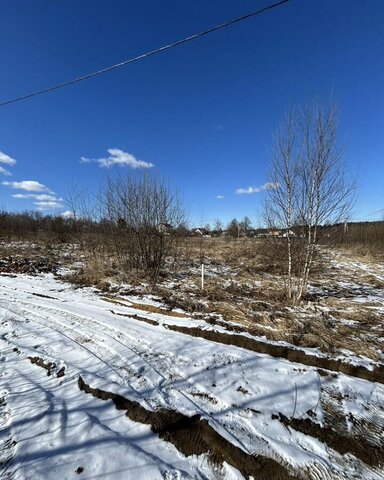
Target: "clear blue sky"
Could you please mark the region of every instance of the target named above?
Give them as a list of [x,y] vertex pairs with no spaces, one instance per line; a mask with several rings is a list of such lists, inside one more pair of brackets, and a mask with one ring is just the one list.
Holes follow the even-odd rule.
[[[217,217],[226,222],[232,218],[247,215],[257,224],[264,193],[236,194],[238,188],[260,187],[266,182],[268,159],[272,133],[289,104],[309,102],[316,95],[323,101],[333,95],[341,106],[340,138],[345,147],[348,169],[358,177],[360,188],[354,217],[371,220],[383,217],[384,200],[384,0],[293,0],[284,6],[193,42],[107,74],[59,91],[0,108],[0,207],[15,211],[40,208],[49,213],[67,211],[67,206],[48,209],[60,201],[68,186],[77,181],[93,191],[107,175],[131,168],[117,164],[107,167],[112,162],[134,163],[138,160],[154,165],[150,170],[164,178],[181,192],[193,224],[210,222]],[[4,0],[1,4],[0,52],[1,63],[0,101],[46,87],[115,63],[186,36],[268,4],[268,0],[212,0],[208,1],[144,0],[137,2],[121,0]],[[81,162],[82,157],[93,161]]]

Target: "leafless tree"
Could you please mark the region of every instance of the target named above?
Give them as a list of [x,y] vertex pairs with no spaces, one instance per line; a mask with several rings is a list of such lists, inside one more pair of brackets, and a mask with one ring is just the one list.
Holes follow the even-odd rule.
[[167,256],[178,237],[175,233],[175,229],[184,221],[184,213],[178,196],[172,192],[166,183],[149,175],[136,176],[130,175],[109,179],[104,198],[105,212],[104,217],[108,219],[113,227],[113,234],[120,258],[124,258],[128,267],[145,271],[152,276],[157,276],[163,267]]
[[100,191],[96,194],[88,190],[77,181],[72,181],[67,187],[63,195],[63,201],[68,209],[69,218],[76,220],[84,219],[82,220],[96,221],[100,219]]
[[303,108],[291,109],[285,116],[274,138],[265,208],[266,223],[270,229],[281,229],[284,233],[278,243],[278,248],[284,252],[286,271],[284,278],[286,294],[289,301],[296,304],[306,295],[316,245],[319,240],[320,226],[326,224],[330,225],[348,218],[354,197],[355,188],[353,182],[347,178],[343,160],[342,152],[337,143],[338,112],[334,103],[325,108],[315,102]]
[[241,232],[246,236],[249,236],[249,234],[252,224],[251,219],[250,221],[249,217],[245,216],[241,222],[239,224]]

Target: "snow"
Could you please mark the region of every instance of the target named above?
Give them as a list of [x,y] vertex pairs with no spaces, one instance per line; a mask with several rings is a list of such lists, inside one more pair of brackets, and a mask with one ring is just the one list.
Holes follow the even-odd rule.
[[[139,296],[130,296],[129,299],[118,297],[118,303],[113,303],[111,312],[122,315],[133,315],[138,312],[142,317],[154,320],[164,327],[171,325],[185,327],[198,327],[202,330],[212,331],[227,334],[229,330],[224,327],[219,325],[211,325],[200,319],[189,317],[181,309],[174,309],[173,312],[180,313],[184,316],[182,317],[167,315],[166,307],[159,302],[156,297],[148,296],[144,299]],[[256,336],[244,331],[238,333],[234,333],[230,331],[230,335],[250,338],[260,342],[269,344],[289,347],[291,349],[301,351],[308,355],[324,358],[330,358],[330,355],[321,352],[319,348],[313,348],[294,345],[288,342],[281,340],[272,340],[268,339],[264,336]],[[368,357],[357,355],[350,351],[345,350],[341,350],[333,358],[338,359],[350,364],[367,368],[369,371],[379,364]],[[162,313],[139,311],[133,306],[136,304],[148,305],[163,309]],[[235,322],[228,321],[224,323],[230,328],[231,326],[238,327],[241,326]],[[353,322],[342,320],[339,322],[353,324]],[[218,319],[223,322],[221,315],[217,315]],[[273,327],[267,326],[263,327],[273,329]]]
[[[5,397],[7,412],[2,430],[16,441],[12,466],[15,470],[15,478],[51,479],[88,478],[119,479],[242,478],[241,473],[225,463],[219,473],[205,455],[185,457],[170,443],[160,439],[145,425],[130,420],[109,401],[103,401],[79,390],[77,383],[80,374],[92,387],[116,393],[139,403],[148,410],[172,409],[189,416],[198,413],[227,440],[250,454],[261,454],[298,468],[314,468],[323,473],[317,478],[348,478],[349,472],[341,461],[338,465],[326,445],[315,438],[286,427],[271,416],[281,413],[287,417],[306,418],[309,409],[316,413],[316,422],[323,424],[324,416],[320,401],[322,380],[315,368],[253,352],[230,345],[222,345],[114,314],[114,312],[147,316],[131,306],[138,298],[130,297],[125,306],[112,304],[102,299],[94,288],[75,289],[48,274],[37,276],[19,275],[15,278],[0,275],[0,295],[1,395]],[[384,404],[384,391],[381,385],[338,374],[337,389],[361,400],[344,402],[345,411],[357,414],[371,401],[379,406]],[[58,369],[65,365],[65,377],[47,376],[47,371],[27,360],[34,356],[56,363]],[[192,320],[154,313],[149,316],[164,325],[171,323],[191,326]],[[377,478],[371,468],[363,465],[364,478]],[[205,323],[194,320],[193,326],[208,328]],[[152,303],[153,299],[140,299],[140,303]],[[84,469],[81,474],[75,472],[80,466]]]

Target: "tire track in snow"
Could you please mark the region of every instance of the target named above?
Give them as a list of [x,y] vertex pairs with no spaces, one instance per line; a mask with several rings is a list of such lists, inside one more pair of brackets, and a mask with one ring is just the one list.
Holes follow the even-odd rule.
[[[76,312],[76,313],[63,308],[63,300],[59,299],[54,299],[54,301],[62,302],[61,308],[46,303],[54,303],[48,300],[45,304],[37,303],[34,298],[23,300],[15,296],[15,290],[8,289],[18,304],[22,303],[29,308],[17,306],[22,310],[31,316],[35,317],[33,321],[41,325],[55,330],[59,335],[63,335],[76,344],[90,353],[94,355],[123,380],[127,377],[122,375],[101,358],[102,353],[98,352],[96,355],[92,350],[95,346],[105,350],[105,338],[108,338],[107,343],[115,342],[122,347],[129,350],[137,356],[157,374],[160,381],[158,383],[158,389],[161,394],[166,387],[169,379],[147,359],[150,358],[159,361],[159,356],[147,346],[141,343],[120,329]],[[216,430],[225,432],[226,436],[232,438],[234,443],[240,445],[243,450],[250,454],[250,450],[245,447],[242,442],[238,439],[221,423],[216,421],[209,412],[204,409],[193,400],[184,392],[173,386],[173,390],[177,392],[185,398],[198,412],[203,414],[209,421],[217,426]],[[309,467],[308,478],[316,478],[323,479],[330,478],[328,469],[323,465],[312,462],[307,466]],[[161,370],[165,369],[166,374],[172,372],[177,374],[178,379],[187,381],[189,380],[174,367],[175,361],[173,363],[167,361]],[[115,365],[120,361],[125,365],[129,362],[126,358],[118,354],[116,350],[110,348],[108,352]],[[86,346],[75,339],[81,334],[86,335],[98,343],[87,342]],[[96,315],[99,312],[104,315],[108,315],[107,311],[103,308],[96,305],[90,305],[94,310]],[[57,316],[67,318],[69,323],[76,324],[76,328],[72,328],[70,325],[59,320]],[[275,457],[273,447],[268,445],[269,456]],[[47,315],[42,315],[41,310],[50,313],[49,317],[51,321],[46,320]],[[62,329],[66,331],[70,330],[74,336],[73,338],[64,333]],[[32,297],[33,293],[23,291],[24,295]],[[139,398],[142,398],[142,394],[136,390]],[[135,390],[131,382],[128,380],[130,387]],[[57,328],[52,327],[52,322],[54,322]],[[66,299],[65,304],[71,306]],[[114,332],[115,336],[111,335],[110,331]],[[43,320],[38,321],[36,316]],[[220,411],[216,411],[215,414],[220,414]],[[218,400],[222,405],[223,403],[219,398]],[[127,346],[127,342],[131,344],[131,346]],[[93,331],[91,336],[89,330]],[[260,451],[260,444],[254,446],[259,446]],[[256,432],[252,433],[256,436]],[[132,343],[136,344],[134,347]]]
[[[55,321],[55,326],[60,325],[63,329],[57,328],[50,322],[46,320],[44,315],[28,308],[18,306],[19,311],[13,310],[8,307],[0,306],[5,310],[21,318],[25,315],[29,316],[28,320],[41,326],[52,330],[74,343],[79,347],[83,349],[89,354],[96,358],[100,362],[106,366],[108,370],[112,371],[122,381],[124,386],[128,386],[138,393],[130,383],[127,376],[119,372],[113,365],[116,360],[116,356],[109,355],[109,360],[105,360],[111,352],[111,349],[107,349],[94,342],[89,342],[85,345],[77,340],[79,336],[79,331],[69,327],[68,325]],[[62,330],[69,331],[74,333],[74,336],[69,335]],[[22,301],[17,299],[18,303],[25,303],[29,305],[29,302]],[[97,348],[91,348],[92,345]],[[36,316],[41,320],[37,320]],[[78,321],[77,325],[81,325]]]
[[[100,339],[100,332],[94,333],[95,324],[105,330],[106,325],[100,322],[80,314],[76,314],[65,309],[44,305],[30,301],[22,300],[18,297],[13,299],[19,304],[22,303],[28,306],[29,308],[17,306],[28,315],[36,315],[44,319],[46,318],[40,313],[30,309],[31,304],[41,310],[41,309],[63,314],[75,321],[78,327],[83,328],[86,321],[93,330],[92,335],[93,340],[97,335]],[[95,353],[90,349],[91,342],[87,342],[88,346],[84,345],[61,330],[53,327],[47,320],[39,321],[35,319],[30,319],[41,325],[52,329],[64,336],[94,356],[121,378],[125,385],[131,387],[138,396],[138,398],[142,399],[152,408],[156,409],[158,405],[150,405],[148,399],[142,397],[142,394],[134,388],[128,377],[121,374],[101,357],[101,353]],[[236,444],[246,452],[251,454],[250,450],[229,430],[221,423],[216,420],[212,415],[199,405],[184,392],[175,387],[171,388],[187,400],[197,412],[203,415],[214,425],[218,431],[225,431],[225,434]],[[158,385],[165,385],[168,379],[157,369],[140,353],[118,339],[106,332],[102,332],[104,336],[118,343],[124,348],[129,350],[136,355],[152,369],[161,379]],[[81,331],[73,328],[55,319],[55,324],[60,326],[67,331],[69,330],[73,332],[78,336]],[[121,335],[126,337],[131,342],[135,341],[134,339],[115,327],[108,326],[109,329],[117,331]],[[126,358],[119,356],[116,351],[113,359],[115,362],[117,357],[121,358],[123,363],[122,367],[125,369],[128,362]],[[19,316],[23,316],[7,307],[5,309]],[[98,342],[93,345],[108,351],[105,347],[101,347]],[[229,410],[230,404],[222,406],[224,410]],[[177,372],[182,379],[187,381],[186,377]],[[154,358],[158,358],[156,354],[152,352]],[[85,332],[89,337],[89,332],[85,330]],[[81,321],[76,319],[81,317]],[[104,343],[103,338],[100,343]],[[149,388],[154,389],[154,385]],[[30,295],[30,292],[24,292]],[[12,289],[8,289],[13,293]],[[221,400],[217,400],[222,404]],[[255,446],[259,446],[258,442]],[[147,351],[150,350],[147,346]]]
[[[147,346],[144,345],[118,328],[108,325],[108,328],[104,323],[80,314],[71,312],[64,309],[60,309],[56,307],[38,304],[34,302],[21,301],[29,307],[32,305],[39,309],[43,309],[61,313],[68,318],[75,320],[78,325],[83,328],[86,321],[93,330],[95,324],[103,329],[103,333],[108,339],[118,343],[125,349],[128,349],[136,355],[156,373],[160,379],[159,385],[163,388],[168,386],[168,378],[158,369],[154,367],[152,363],[148,361],[147,357],[154,358],[157,362],[160,356]],[[163,359],[166,363],[163,369],[168,374],[169,372],[177,374],[172,380],[176,379],[179,380],[184,380],[190,383],[188,378],[184,375],[174,366],[175,362],[165,361],[167,356],[163,355]],[[210,416],[210,414],[199,407],[190,397],[186,398],[200,411]],[[130,346],[120,340],[124,336],[128,342],[136,344],[136,347]],[[112,336],[109,332],[105,332],[106,329],[116,331],[116,336]],[[67,328],[67,324],[63,324],[55,319],[55,321],[65,328]],[[28,313],[34,314],[37,312],[23,308]],[[185,397],[187,395],[174,387],[173,388]],[[103,308],[97,307],[102,313],[106,313]],[[84,348],[84,344],[74,341],[80,346]],[[125,363],[128,363],[127,358],[121,357]],[[222,407],[226,409],[231,405],[227,404]],[[46,318],[40,313],[36,313],[41,317]],[[80,322],[77,318],[84,319]],[[140,349],[145,350],[144,352],[140,352]],[[204,390],[202,393],[209,393]],[[85,332],[88,336],[90,332]],[[153,384],[148,387],[153,388]],[[95,337],[94,332],[91,336]],[[18,303],[21,300],[17,299]],[[197,386],[201,389],[200,385]],[[29,294],[30,292],[25,292]]]

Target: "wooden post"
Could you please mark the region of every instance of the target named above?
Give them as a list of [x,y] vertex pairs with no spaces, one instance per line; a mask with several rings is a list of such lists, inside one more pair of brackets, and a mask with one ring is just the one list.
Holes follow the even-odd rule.
[[201,289],[204,290],[204,265],[202,262],[201,269]]

